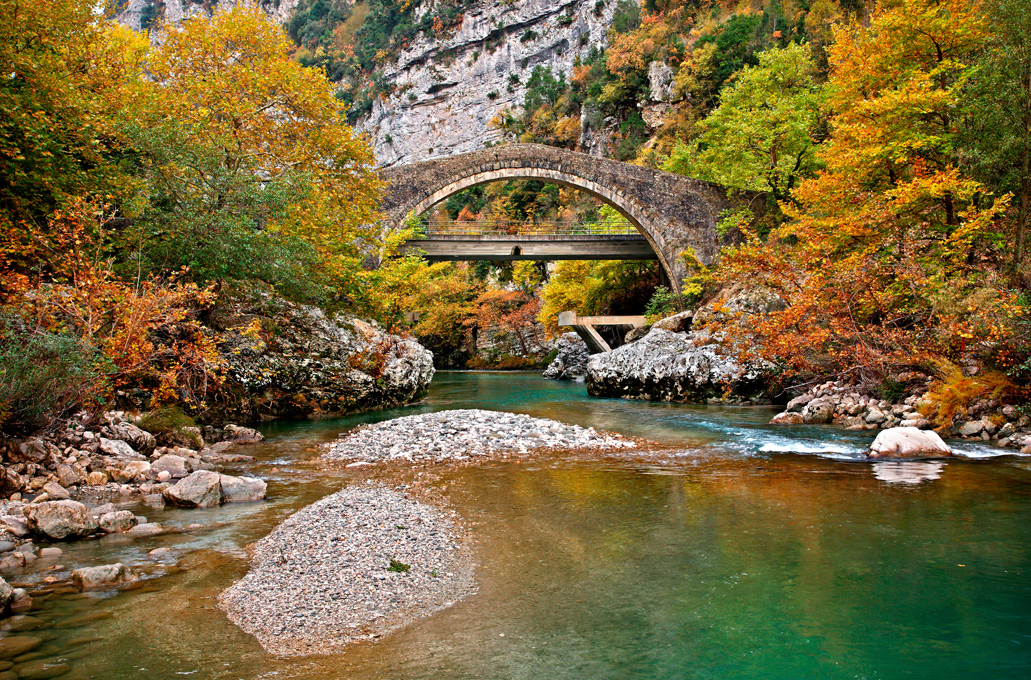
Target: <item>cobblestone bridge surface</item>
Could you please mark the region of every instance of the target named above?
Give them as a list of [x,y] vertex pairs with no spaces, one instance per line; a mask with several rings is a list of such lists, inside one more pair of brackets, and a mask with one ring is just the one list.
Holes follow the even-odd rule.
[[762,212],[762,201],[759,194],[740,193],[730,198],[725,187],[683,176],[548,146],[533,144],[509,144],[439,159],[382,169],[379,176],[388,184],[382,204],[387,227],[398,227],[410,212],[421,213],[453,194],[473,186],[499,180],[536,179],[578,188],[596,196],[610,204],[630,221],[644,236],[653,249],[677,292],[687,271],[681,254],[692,251],[701,262],[710,263],[721,243],[716,227],[721,212],[738,205],[749,204],[757,214]]

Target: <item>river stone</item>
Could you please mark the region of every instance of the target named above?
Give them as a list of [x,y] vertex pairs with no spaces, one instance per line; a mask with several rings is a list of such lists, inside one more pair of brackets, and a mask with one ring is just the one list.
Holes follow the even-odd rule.
[[786,411],[776,415],[771,419],[770,424],[777,425],[799,425],[805,422],[801,413]]
[[216,472],[204,470],[198,470],[180,481],[173,486],[166,488],[163,492],[165,499],[172,505],[183,507],[217,507],[224,501],[220,481],[220,475]]
[[121,533],[127,531],[137,525],[137,518],[131,511],[125,510],[120,510],[102,515],[99,520],[99,525],[101,529],[107,533]]
[[984,429],[983,421],[977,420],[964,423],[960,428],[958,432],[959,435],[965,437],[974,437],[979,436]]
[[70,465],[62,464],[57,467],[56,472],[60,485],[66,488],[74,486],[83,482],[86,478],[83,472],[79,469]]
[[14,666],[12,670],[16,673],[19,680],[47,680],[64,676],[72,669],[68,664],[56,659],[38,659],[25,662]]
[[137,578],[130,568],[120,563],[76,569],[71,572],[72,582],[81,590],[88,590],[100,587],[107,587],[120,585],[137,580]]
[[92,471],[87,475],[86,484],[90,486],[99,486],[106,485],[109,480],[108,476],[104,472],[98,471]]
[[42,559],[56,559],[60,558],[63,554],[63,550],[59,549],[61,548],[54,547],[41,548],[39,557]]
[[152,463],[150,468],[152,472],[159,476],[161,472],[167,472],[171,478],[179,479],[187,476],[189,473],[186,466],[186,459],[178,455],[172,454],[167,454],[162,456]]
[[786,411],[791,412],[801,412],[806,405],[815,398],[813,394],[806,393],[790,400],[786,406]]
[[952,450],[934,430],[923,430],[913,427],[896,427],[883,430],[876,437],[868,454],[868,459],[897,459],[936,458],[952,456]]
[[14,589],[0,576],[0,611],[6,608],[12,601],[14,593]]
[[125,532],[126,535],[136,538],[140,538],[157,535],[165,532],[165,528],[158,523],[149,523],[140,523]]
[[41,537],[57,540],[82,537],[94,533],[99,526],[84,504],[70,500],[61,500],[51,501],[26,506],[25,511],[28,529]]
[[0,639],[0,659],[9,659],[24,654],[41,645],[43,641],[41,638],[30,636],[13,636]]
[[743,364],[728,356],[721,346],[695,334],[680,334],[653,327],[644,338],[611,351],[592,356],[588,364],[587,381],[588,394],[600,397],[642,398],[651,400],[694,403],[725,399],[728,391],[740,397],[762,399],[765,387],[765,368],[759,365]]
[[871,407],[864,417],[865,422],[871,424],[881,424],[888,420],[888,416],[881,411],[878,407]]
[[138,459],[141,455],[124,441],[100,437],[100,451],[108,455],[123,458]]
[[147,476],[151,468],[151,464],[147,461],[133,461],[125,466],[124,473],[128,476],[130,480],[144,478]]
[[225,442],[230,442],[238,444],[250,444],[260,442],[264,440],[264,436],[256,430],[232,424],[224,426],[221,435],[221,440]]
[[818,398],[807,403],[802,412],[803,421],[808,424],[824,424],[828,423],[832,420],[835,408],[833,403],[830,400],[822,398]]
[[50,499],[57,500],[65,500],[70,498],[70,495],[67,489],[66,489],[56,482],[51,481],[44,485],[42,490],[47,494]]
[[13,592],[13,596],[9,606],[12,612],[23,612],[31,610],[32,604],[32,599],[28,591],[22,588],[15,588]]
[[151,434],[132,424],[127,422],[106,426],[102,430],[102,434],[110,439],[123,441],[136,451],[146,456],[150,454],[154,449],[156,445],[156,438]]
[[262,480],[251,477],[238,477],[227,475],[219,475],[220,482],[225,502],[245,502],[263,500],[266,495],[267,484]]
[[0,516],[0,523],[5,531],[19,538],[26,537],[29,533],[29,529],[24,517],[17,517],[10,515]]

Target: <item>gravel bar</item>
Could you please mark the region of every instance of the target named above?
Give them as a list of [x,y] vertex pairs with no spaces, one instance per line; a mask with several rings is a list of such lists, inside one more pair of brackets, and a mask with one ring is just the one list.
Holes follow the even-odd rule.
[[384,461],[433,461],[464,460],[469,458],[527,453],[535,449],[624,449],[637,447],[636,443],[617,434],[599,433],[593,429],[520,414],[472,409],[464,409],[408,416],[360,427],[342,436],[340,441],[332,443],[323,459],[335,461],[379,462]]
[[280,656],[338,653],[350,642],[382,636],[432,612],[444,609],[474,591],[473,564],[466,550],[460,545],[456,526],[440,510],[407,498],[400,492],[378,484],[369,483],[340,491],[297,512],[254,546],[250,573],[219,596],[220,606],[240,629],[254,636],[269,653]]

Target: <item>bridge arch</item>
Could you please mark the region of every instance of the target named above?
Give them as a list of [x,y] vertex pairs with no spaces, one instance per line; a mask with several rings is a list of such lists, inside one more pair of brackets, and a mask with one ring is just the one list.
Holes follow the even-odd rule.
[[690,252],[702,262],[710,263],[719,245],[716,225],[720,213],[733,204],[725,188],[703,181],[548,146],[533,144],[511,144],[445,158],[382,169],[379,174],[386,184],[382,207],[386,228],[399,228],[409,212],[422,213],[446,198],[467,188],[499,180],[524,179],[552,182],[586,191],[612,206],[640,232],[654,251],[677,294],[686,272],[683,254]]

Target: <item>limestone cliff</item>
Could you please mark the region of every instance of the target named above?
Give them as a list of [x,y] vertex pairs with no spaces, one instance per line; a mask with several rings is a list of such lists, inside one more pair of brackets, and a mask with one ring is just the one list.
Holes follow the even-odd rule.
[[[498,133],[489,126],[491,119],[505,108],[520,109],[525,95],[525,84],[536,65],[547,67],[569,79],[576,57],[585,58],[593,47],[603,47],[617,2],[598,3],[593,0],[520,0],[510,3],[479,3],[466,12],[458,30],[447,39],[437,41],[421,37],[392,63],[384,66],[385,80],[396,88],[393,95],[375,102],[371,114],[359,124],[359,129],[368,134],[381,164],[389,166],[473,151],[499,139]],[[433,2],[427,2],[419,7],[420,13],[430,11]]]
[[129,0],[116,17],[116,22],[138,31],[161,22],[174,24],[191,17],[203,14],[209,14],[214,10],[225,9],[239,5],[257,5],[274,21],[278,23],[286,22],[300,0],[262,0],[255,2],[248,0],[219,0],[202,2],[189,0]]

